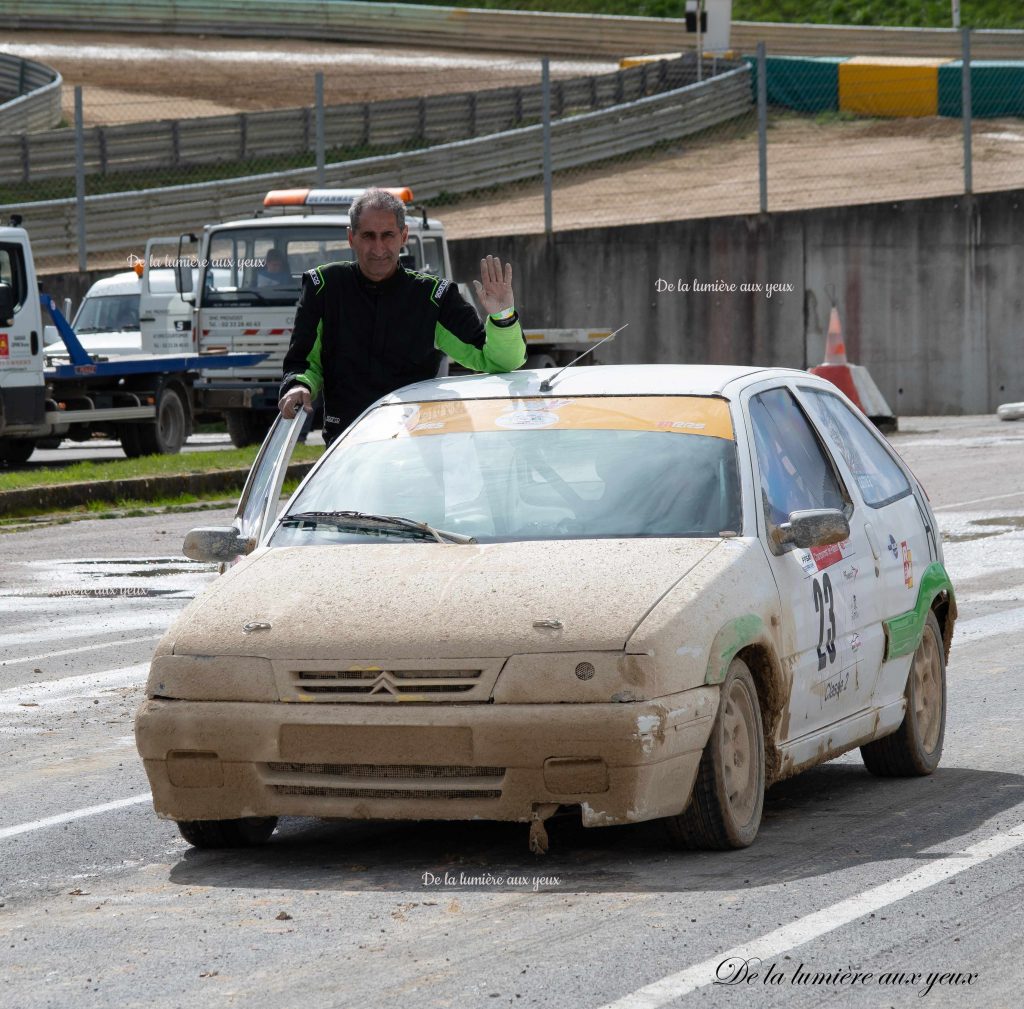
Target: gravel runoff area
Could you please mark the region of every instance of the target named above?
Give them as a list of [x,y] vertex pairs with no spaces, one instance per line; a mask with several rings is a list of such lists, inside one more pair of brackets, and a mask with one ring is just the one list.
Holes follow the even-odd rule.
[[[495,54],[473,54],[291,41],[119,34],[10,32],[0,47],[52,64],[64,74],[66,105],[77,83],[84,87],[87,122],[109,122],[201,115],[309,103],[314,70],[324,70],[326,102],[360,101],[537,82],[538,61]],[[769,211],[963,193],[962,126],[959,119],[846,120],[834,115],[811,117],[774,113],[768,136]],[[756,118],[751,115],[670,147],[556,175],[554,197],[554,228],[561,229],[758,212]],[[453,238],[543,231],[543,197],[540,182],[517,184],[434,208]],[[1024,188],[1024,125],[1020,119],[976,120],[973,126],[974,191]],[[552,65],[557,77],[613,70],[609,60],[559,60]],[[92,267],[120,266],[120,256],[108,264],[98,257]]]

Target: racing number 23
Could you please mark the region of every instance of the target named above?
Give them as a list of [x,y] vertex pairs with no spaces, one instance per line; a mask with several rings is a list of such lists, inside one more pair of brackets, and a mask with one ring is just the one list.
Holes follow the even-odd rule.
[[813,598],[815,611],[819,617],[819,631],[817,647],[818,671],[823,670],[827,663],[835,662],[836,655],[836,624],[833,591],[829,576],[826,572],[820,580],[816,578],[813,581]]

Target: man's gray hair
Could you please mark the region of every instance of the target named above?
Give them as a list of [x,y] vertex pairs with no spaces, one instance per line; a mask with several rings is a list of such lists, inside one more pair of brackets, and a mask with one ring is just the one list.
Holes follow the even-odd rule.
[[353,232],[357,232],[361,215],[365,210],[380,210],[392,212],[395,217],[399,232],[405,227],[406,215],[405,205],[402,201],[386,190],[379,188],[369,188],[354,201],[349,210],[350,227]]

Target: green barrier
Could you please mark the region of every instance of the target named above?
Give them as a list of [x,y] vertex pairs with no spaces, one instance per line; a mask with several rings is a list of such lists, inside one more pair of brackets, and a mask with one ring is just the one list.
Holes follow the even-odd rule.
[[[971,61],[971,111],[974,118],[986,118],[1010,116],[1024,117],[1024,62],[1012,61]],[[962,113],[962,60],[947,63],[939,68],[938,83],[938,111],[941,116],[960,117]]]
[[[834,111],[838,109],[838,66],[849,57],[806,57],[766,56],[767,103],[807,112]],[[757,57],[746,56],[746,60],[751,66],[752,95],[757,102]]]

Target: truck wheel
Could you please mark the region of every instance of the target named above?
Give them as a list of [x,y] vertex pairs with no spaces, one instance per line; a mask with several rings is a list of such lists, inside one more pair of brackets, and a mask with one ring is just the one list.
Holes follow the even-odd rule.
[[187,821],[178,821],[177,825],[183,838],[194,847],[207,849],[248,847],[261,844],[271,836],[277,825],[277,817],[251,817],[240,819]]
[[548,369],[556,367],[556,363],[554,357],[547,353],[530,354],[523,366],[526,369]]
[[140,457],[143,453],[139,444],[138,436],[141,425],[135,424],[124,424],[119,427],[118,439],[127,458],[135,458]]
[[[188,433],[187,409],[176,389],[169,387],[164,389],[158,401],[156,418],[153,422],[137,425],[138,454],[143,455],[168,454],[177,454],[185,443]],[[121,447],[125,447],[123,439]]]
[[269,428],[273,418],[265,412],[250,410],[229,410],[225,415],[227,429],[233,446],[240,448],[261,443]]
[[1,438],[0,443],[0,464],[9,467],[18,466],[26,463],[36,448],[36,441],[32,439],[19,439]]

